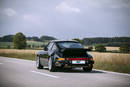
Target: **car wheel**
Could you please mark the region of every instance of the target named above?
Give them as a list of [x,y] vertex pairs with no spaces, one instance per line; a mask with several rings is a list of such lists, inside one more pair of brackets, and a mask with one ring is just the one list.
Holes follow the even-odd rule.
[[38,56],[36,59],[36,65],[37,69],[43,69],[43,67],[40,63],[40,58]]
[[93,67],[94,66],[89,66],[91,67],[83,67],[83,70],[86,72],[91,72]]
[[56,71],[56,68],[51,57],[50,56],[48,63],[48,67],[50,72],[52,72]]

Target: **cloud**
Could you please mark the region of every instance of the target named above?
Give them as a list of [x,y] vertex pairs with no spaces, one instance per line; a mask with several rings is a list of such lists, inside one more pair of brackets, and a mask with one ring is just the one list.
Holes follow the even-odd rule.
[[17,14],[15,10],[11,8],[8,8],[4,9],[1,13],[7,16],[13,16]]
[[34,16],[30,15],[23,15],[24,20],[34,22],[36,21],[36,18]]
[[125,8],[129,8],[130,6],[130,2],[126,0],[102,0],[102,4],[104,4],[108,5],[109,8],[116,9]]
[[[87,7],[92,8],[90,7],[99,8],[104,8],[104,7],[112,9],[116,9],[125,8],[129,8],[130,6],[130,2],[127,0],[84,0],[87,2],[84,2],[86,6]],[[81,0],[81,2],[82,2],[82,1]]]
[[23,15],[23,19],[28,22],[30,22],[36,24],[42,24],[40,22],[40,18],[37,16],[28,14],[24,14],[26,15]]
[[69,13],[72,12],[79,13],[80,11],[80,9],[75,7],[72,7],[65,2],[60,3],[57,7],[56,5],[56,10],[64,13],[65,12]]

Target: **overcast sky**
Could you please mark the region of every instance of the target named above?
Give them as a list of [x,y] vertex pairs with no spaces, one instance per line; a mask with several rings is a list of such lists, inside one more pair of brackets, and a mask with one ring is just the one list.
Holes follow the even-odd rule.
[[27,36],[37,36],[46,35],[53,36],[59,39],[83,38],[86,37],[106,37],[129,36],[130,38],[130,0],[0,0],[0,36],[6,35],[9,34],[15,34],[18,32],[22,32]]

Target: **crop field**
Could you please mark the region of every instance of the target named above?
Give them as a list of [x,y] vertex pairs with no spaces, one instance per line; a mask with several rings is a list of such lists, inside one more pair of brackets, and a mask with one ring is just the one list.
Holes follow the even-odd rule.
[[40,50],[24,50],[10,49],[0,49],[0,56],[11,57],[23,59],[31,60],[35,60],[35,57],[36,53]]
[[120,49],[120,47],[106,47],[107,51],[119,51]]
[[[126,73],[130,73],[130,54],[118,53],[107,53],[93,52],[89,52],[94,58],[95,61],[94,68],[99,69],[111,71],[120,72]],[[25,59],[31,60],[35,60],[36,54],[39,50],[24,50],[8,49],[0,49],[0,56],[11,57]]]
[[93,52],[88,52],[92,55],[93,55],[95,62],[94,68],[99,69],[101,69],[106,70],[119,72],[130,73],[130,54],[118,53],[107,53]]
[[[110,47],[106,46],[106,50],[109,51],[119,51],[120,49],[120,47]],[[93,50],[95,50],[94,46],[93,45]],[[87,48],[89,47],[85,46],[83,47]]]

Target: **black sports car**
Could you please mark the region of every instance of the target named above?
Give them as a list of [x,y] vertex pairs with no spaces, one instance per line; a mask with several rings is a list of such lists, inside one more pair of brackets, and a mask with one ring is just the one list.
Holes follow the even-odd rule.
[[94,62],[93,57],[89,54],[87,53],[88,49],[85,49],[79,42],[75,41],[64,41],[54,40],[50,42],[49,42],[47,46],[44,49],[44,51],[40,51],[37,53],[36,62],[36,67],[39,69],[44,68],[44,66],[48,66],[50,72],[51,70],[52,72],[58,70],[56,69],[65,68],[69,68],[82,67],[84,71],[88,71],[88,72],[92,71],[93,66]]

